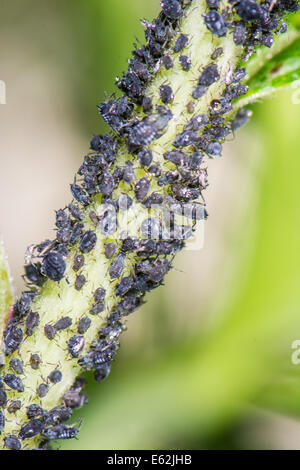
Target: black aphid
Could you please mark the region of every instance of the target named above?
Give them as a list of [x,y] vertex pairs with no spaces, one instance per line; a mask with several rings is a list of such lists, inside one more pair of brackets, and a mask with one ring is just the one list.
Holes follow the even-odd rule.
[[73,204],[69,204],[68,208],[70,213],[75,219],[80,220],[82,219],[80,208],[77,205]]
[[264,13],[261,6],[257,3],[255,1],[249,0],[241,0],[233,7],[235,8],[237,13],[243,20],[248,21],[260,20],[265,18]]
[[244,108],[240,110],[239,110],[234,119],[232,120],[231,125],[231,130],[234,131],[241,127],[242,126],[247,123],[250,118],[253,112],[245,108]]
[[151,112],[153,107],[151,98],[147,96],[144,96],[143,99],[142,103],[143,109],[144,112],[147,113]]
[[174,0],[162,0],[161,3],[162,10],[165,15],[172,20],[174,20],[178,19],[183,15],[183,11],[179,2],[180,1]]
[[238,23],[235,27],[233,33],[233,40],[236,45],[240,45],[245,43],[247,34],[245,26],[242,24]]
[[[179,166],[181,166],[185,164],[187,159],[187,155],[186,154],[182,152],[177,150],[172,150],[174,151],[166,152],[164,155],[164,159],[171,162],[176,165]],[[179,138],[181,136],[180,134]]]
[[177,53],[184,49],[187,45],[189,40],[188,41],[188,36],[184,34],[180,34],[180,35],[177,39],[173,48],[173,50],[176,54]]
[[211,65],[206,66],[202,72],[199,79],[199,85],[207,87],[211,85],[218,80],[219,80],[220,76],[218,70],[217,65],[213,64],[209,64]]
[[79,291],[84,286],[86,282],[86,277],[83,275],[81,274],[76,276],[75,285],[75,289]]
[[198,85],[193,91],[192,93],[192,97],[195,99],[198,99],[205,95],[206,91],[206,87],[202,85]]
[[86,253],[90,252],[95,246],[97,241],[97,236],[95,232],[88,230],[90,231],[86,231],[81,237],[79,247],[81,252]]
[[[126,183],[130,184],[132,182],[134,175],[134,171],[132,163],[130,161],[126,161],[125,164],[125,166],[123,174],[123,179]],[[140,145],[139,143],[138,145]]]
[[15,413],[19,410],[21,409],[22,404],[20,400],[12,400],[9,405],[7,409],[8,412],[11,413]]
[[56,330],[54,326],[47,324],[49,325],[45,325],[44,330],[45,335],[49,340],[53,340],[56,334]]
[[91,307],[90,312],[92,315],[96,315],[104,311],[105,309],[105,304],[102,302],[97,302]]
[[84,338],[83,336],[73,335],[68,342],[68,350],[72,357],[77,358],[82,350],[84,346],[85,343]]
[[91,324],[91,319],[85,316],[86,317],[83,317],[79,320],[77,330],[80,335],[82,335],[90,328]]
[[62,439],[62,440],[71,439],[76,437],[79,431],[79,430],[69,425],[62,424],[58,424],[58,425],[47,428],[43,430],[42,435],[43,436],[51,440]]
[[64,406],[60,406],[55,408],[54,408],[47,413],[44,417],[44,422],[46,426],[51,425],[56,425],[66,421],[72,416],[72,409],[68,407]]
[[206,152],[210,155],[215,156],[219,156],[222,152],[222,146],[219,142],[215,141],[213,141],[209,143],[206,148]]
[[19,299],[15,304],[13,308],[13,315],[19,318],[24,316],[30,311],[32,298],[32,293],[30,292],[24,292],[26,293],[22,293],[21,297]]
[[18,377],[12,374],[6,374],[3,379],[5,383],[8,387],[21,393],[24,392],[24,385],[21,379]]
[[114,180],[113,176],[108,173],[104,173],[99,177],[98,181],[98,185],[99,189],[104,196],[110,196],[114,188]]
[[41,263],[37,262],[39,263],[30,264],[25,266],[25,275],[29,281],[38,286],[42,285],[45,278],[44,277],[41,272]]
[[4,415],[0,409],[0,435],[5,426],[5,419]]
[[69,238],[71,244],[77,243],[82,233],[84,227],[82,223],[78,222],[74,224],[74,225],[71,232],[68,233],[70,233]]
[[32,404],[27,407],[26,414],[29,420],[30,419],[38,417],[42,417],[44,413],[43,409],[38,405],[36,404]]
[[182,55],[179,58],[180,63],[184,71],[189,71],[191,67],[191,60],[188,56]]
[[73,269],[76,273],[84,264],[84,255],[82,254],[78,254],[78,253],[74,256],[73,263]]
[[50,373],[48,377],[50,381],[54,384],[55,384],[59,383],[62,379],[62,374],[60,370],[56,369]]
[[179,147],[186,147],[192,145],[197,139],[197,133],[191,130],[185,130],[185,131],[178,135],[173,143],[174,146],[178,148]]
[[214,60],[215,60],[220,57],[223,53],[224,51],[222,47],[219,47],[215,49],[211,55],[211,59]]
[[133,284],[133,279],[130,277],[124,277],[124,279],[123,277],[118,285],[117,284],[116,291],[116,295],[121,296],[122,296],[128,292],[131,288]]
[[94,372],[94,377],[97,382],[101,382],[102,381],[109,375],[110,371],[110,365],[107,363],[105,363],[101,366],[96,368]]
[[207,6],[212,9],[218,9],[220,2],[220,0],[206,0]]
[[30,365],[32,369],[37,370],[39,368],[41,361],[40,356],[37,354],[32,354],[30,358]]
[[71,192],[73,196],[76,201],[85,206],[89,204],[89,199],[87,195],[83,189],[78,185],[77,184],[73,184],[69,187],[71,188]]
[[26,329],[25,331],[28,336],[32,336],[33,333],[36,327],[38,326],[40,319],[39,313],[35,312],[30,312],[26,318],[26,323],[25,321]]
[[6,392],[2,389],[0,389],[0,407],[5,407],[7,403],[7,396]]
[[45,397],[48,392],[49,388],[46,384],[43,383],[41,384],[37,387],[37,395],[41,398]]
[[68,328],[72,325],[72,318],[68,317],[62,317],[62,318],[58,320],[54,326],[55,330],[58,331],[64,330]]
[[63,277],[66,269],[66,265],[64,257],[61,253],[53,251],[51,252],[50,252],[44,257],[42,265],[43,270],[46,276],[53,281],[60,281]]
[[61,209],[56,212],[56,224],[57,228],[62,229],[66,228],[70,228],[71,222],[69,217],[64,210]]
[[138,158],[142,166],[147,166],[147,168],[151,164],[153,159],[153,155],[150,149],[143,148],[138,154]]
[[94,293],[94,298],[96,302],[100,302],[104,300],[106,295],[106,290],[104,288],[100,287],[99,288],[98,287]]
[[140,202],[145,199],[148,193],[150,186],[150,180],[146,177],[145,177],[138,180],[135,186],[135,193],[136,199],[139,203]]
[[227,31],[227,27],[226,26],[223,18],[221,14],[214,10],[211,10],[205,15],[204,20],[206,25],[209,30],[214,34],[220,37],[225,35]]
[[167,104],[172,102],[174,98],[174,95],[172,89],[169,85],[161,85],[160,88],[160,97],[164,104]]
[[166,69],[168,70],[172,68],[173,66],[173,61],[171,57],[167,54],[162,58],[162,62]]
[[125,255],[123,253],[119,253],[113,260],[109,268],[109,272],[110,276],[112,279],[120,277],[124,268]]
[[114,255],[116,251],[117,247],[113,242],[112,242],[105,244],[105,254],[106,258],[111,259]]
[[22,446],[20,441],[16,436],[10,435],[4,438],[4,443],[7,448],[11,450],[20,450]]
[[39,434],[42,430],[44,425],[43,426],[43,421],[40,419],[31,419],[30,421],[22,426],[20,431],[19,436],[22,440],[31,438]]
[[4,342],[5,354],[8,355],[12,353],[17,350],[23,339],[23,333],[21,329],[16,326],[12,324],[8,324],[4,332]]

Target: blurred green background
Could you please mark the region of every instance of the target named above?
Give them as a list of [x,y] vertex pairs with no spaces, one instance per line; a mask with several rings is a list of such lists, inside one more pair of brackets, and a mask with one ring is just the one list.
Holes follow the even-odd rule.
[[[300,449],[300,365],[291,364],[292,342],[300,338],[300,210],[300,165],[299,142],[300,105],[293,104],[292,96],[295,90],[285,90],[271,100],[253,106],[254,118],[225,149],[223,157],[209,163],[210,186],[206,193],[209,216],[205,229],[205,242],[202,251],[180,253],[163,287],[151,294],[146,305],[128,319],[128,330],[121,339],[121,349],[108,379],[99,386],[88,376],[89,404],[74,415],[85,417],[78,440],[62,444],[63,449]],[[52,235],[55,210],[64,205],[70,198],[68,186],[85,152],[92,134],[106,131],[95,106],[108,94],[113,93],[115,76],[122,73],[134,41],[143,40],[143,31],[138,19],[154,17],[159,9],[159,0],[12,0],[2,0],[0,22],[0,79],[6,82],[8,104],[0,106],[0,229],[4,237],[18,293],[22,286],[22,264],[26,246]]]

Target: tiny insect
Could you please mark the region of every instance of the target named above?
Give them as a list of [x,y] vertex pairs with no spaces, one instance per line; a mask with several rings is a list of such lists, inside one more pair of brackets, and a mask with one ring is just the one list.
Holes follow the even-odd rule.
[[0,409],[0,435],[5,426],[5,419],[4,415]]
[[5,391],[1,389],[0,390],[0,407],[5,407],[7,403],[7,395]]
[[237,24],[234,29],[233,34],[233,40],[236,45],[240,45],[245,43],[244,42],[246,41],[246,29],[244,25],[242,24]]
[[183,70],[185,71],[189,71],[191,67],[191,60],[188,56],[182,55],[179,58],[179,60]]
[[76,437],[79,431],[79,430],[69,425],[61,424],[60,424],[44,429],[41,435],[51,440],[62,439],[62,440],[71,439]]
[[96,315],[104,311],[105,309],[105,307],[104,303],[100,302],[97,302],[91,307],[90,312],[92,315]]
[[159,89],[160,89],[160,97],[164,104],[167,104],[172,102],[174,98],[174,95],[172,89],[169,85],[161,85]]
[[85,343],[84,338],[83,336],[73,335],[68,342],[68,350],[72,357],[77,358],[82,350],[84,346]]
[[19,436],[22,440],[31,438],[42,432],[43,426],[43,421],[40,419],[31,419],[30,421],[22,426],[20,431]]
[[112,242],[105,244],[105,254],[106,258],[111,259],[114,255],[116,251],[117,247],[113,242]]
[[64,257],[61,253],[53,251],[51,252],[50,252],[44,257],[42,265],[43,270],[46,276],[53,281],[60,281],[63,277],[66,269],[66,265]]
[[109,375],[110,371],[110,366],[107,362],[100,367],[97,367],[94,372],[94,377],[97,382],[101,382],[102,381]]
[[90,252],[95,246],[97,242],[97,236],[95,232],[91,231],[86,231],[81,237],[79,247],[81,252],[86,253]]
[[38,405],[36,404],[32,404],[27,407],[26,414],[28,418],[29,419],[34,418],[39,416],[39,417],[43,416],[44,412],[42,408]]
[[75,219],[80,220],[82,219],[80,208],[77,205],[73,204],[69,204],[68,208],[70,213]]
[[180,35],[177,39],[173,48],[173,50],[176,54],[177,53],[184,49],[187,45],[189,40],[187,35],[183,34],[180,34]]
[[217,9],[220,3],[220,0],[206,0],[207,6],[212,9]]
[[206,25],[209,30],[214,34],[220,37],[226,35],[227,29],[223,18],[222,15],[215,10],[211,10],[205,15],[204,20]]
[[77,291],[81,290],[83,286],[84,286],[86,282],[86,278],[85,276],[81,274],[82,275],[77,275],[76,277],[75,284],[75,288]]
[[37,370],[39,368],[41,361],[40,356],[37,354],[32,354],[30,358],[30,364],[32,369]]
[[10,435],[4,438],[4,443],[7,448],[11,450],[20,450],[22,446],[20,441],[16,436]]
[[55,330],[58,331],[64,330],[68,328],[72,325],[72,319],[69,317],[62,317],[62,318],[58,320],[54,326]]
[[38,286],[42,285],[45,278],[44,277],[41,272],[41,263],[37,263],[33,264],[25,265],[25,275],[29,281]]
[[206,91],[206,87],[202,85],[197,85],[199,86],[195,87],[192,93],[192,95],[193,99],[197,100],[198,99],[205,95]]
[[162,62],[163,64],[166,69],[167,70],[171,69],[173,66],[173,61],[171,57],[167,54],[164,57],[163,55]]
[[143,148],[138,154],[138,158],[142,166],[147,166],[147,168],[151,164],[153,159],[153,155],[150,149]]
[[74,183],[70,186],[72,194],[75,200],[84,206],[87,206],[89,203],[89,199],[87,195],[83,189],[78,185]]
[[76,253],[73,260],[73,269],[76,273],[84,264],[84,256],[85,255]]
[[12,400],[7,409],[8,412],[11,413],[15,413],[19,410],[21,409],[22,404],[20,400]]
[[104,173],[99,177],[98,181],[98,185],[101,192],[104,196],[110,196],[114,188],[114,180],[113,176],[108,173]]
[[211,59],[214,60],[215,60],[221,56],[222,54],[223,56],[224,51],[222,47],[219,47],[215,49],[211,55]]
[[56,330],[54,326],[50,325],[45,325],[44,330],[45,335],[49,340],[53,340],[56,334]]
[[18,377],[12,374],[6,374],[3,379],[6,385],[10,388],[19,392],[20,393],[24,392],[24,385],[21,379]]
[[241,0],[233,7],[235,8],[237,13],[243,20],[248,21],[260,20],[264,18],[263,10],[262,10],[261,6],[256,3],[255,1],[249,0]]
[[143,200],[144,200],[148,193],[150,186],[150,180],[146,177],[145,177],[138,180],[135,186],[135,193],[136,199],[139,203],[140,202]]
[[183,11],[178,0],[162,0],[161,3],[162,10],[165,15],[172,20],[174,20],[178,19],[183,15]]
[[207,87],[211,85],[219,79],[220,77],[218,70],[217,65],[213,64],[210,64],[204,68],[199,79],[199,85]]
[[106,290],[104,288],[100,287],[99,288],[98,287],[94,293],[94,298],[96,302],[99,302],[104,300],[106,295]]
[[49,388],[46,384],[43,383],[41,384],[37,387],[37,394],[40,398],[44,398],[48,392]]
[[23,333],[21,329],[16,326],[12,325],[9,324],[6,328],[4,334],[4,340],[5,354],[8,355],[12,353],[17,350],[23,339]]
[[153,107],[151,98],[147,96],[144,96],[143,99],[142,103],[143,109],[144,112],[147,113],[151,112]]
[[80,335],[82,335],[90,328],[91,324],[91,319],[87,317],[83,317],[79,320],[77,330]]
[[50,373],[48,377],[51,382],[51,383],[55,384],[59,383],[62,379],[62,374],[60,370],[56,369]]
[[44,416],[44,421],[45,425],[56,425],[66,421],[72,416],[72,409],[64,406],[60,406],[55,408],[54,408],[47,413],[48,414]]
[[124,279],[123,277],[118,285],[117,284],[116,291],[116,295],[121,296],[122,296],[128,292],[131,288],[133,284],[133,279],[130,277],[124,277]]

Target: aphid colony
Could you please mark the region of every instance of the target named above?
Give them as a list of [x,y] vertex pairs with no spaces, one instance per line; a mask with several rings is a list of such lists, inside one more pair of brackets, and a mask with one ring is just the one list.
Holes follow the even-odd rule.
[[[69,361],[74,361],[84,369],[93,369],[95,379],[100,382],[106,378],[119,345],[118,338],[124,328],[124,318],[142,304],[145,293],[159,286],[170,268],[173,255],[182,248],[191,228],[172,225],[169,239],[164,238],[158,220],[147,216],[139,228],[144,237],[130,237],[114,242],[109,240],[101,246],[107,262],[107,272],[114,289],[115,304],[107,317],[106,325],[98,333],[98,337],[91,344],[86,341],[86,332],[93,327],[93,320],[106,309],[106,290],[99,285],[93,293],[90,309],[75,322],[70,313],[49,324],[43,324],[33,301],[48,278],[55,283],[69,282],[67,269],[68,261],[75,280],[68,287],[78,292],[84,291],[88,283],[87,259],[100,248],[99,234],[108,237],[115,232],[118,222],[118,214],[139,203],[143,209],[164,204],[170,208],[170,219],[175,214],[185,214],[193,223],[207,216],[204,205],[196,202],[207,185],[206,169],[203,164],[205,158],[219,156],[226,136],[247,122],[252,112],[243,108],[232,118],[227,116],[233,108],[232,102],[247,92],[247,88],[242,82],[247,72],[241,66],[232,71],[219,96],[210,102],[206,114],[195,114],[195,106],[220,79],[218,60],[223,54],[223,47],[217,47],[211,55],[211,62],[202,66],[186,108],[190,117],[180,129],[169,149],[164,150],[162,162],[157,162],[149,146],[163,135],[173,118],[172,106],[177,96],[170,82],[162,83],[158,91],[160,102],[155,107],[150,97],[146,95],[148,84],[161,67],[171,71],[176,61],[187,78],[193,63],[189,50],[189,35],[180,32],[180,24],[193,0],[161,0],[162,11],[152,23],[144,21],[146,46],[134,49],[127,73],[117,80],[117,85],[125,94],[119,99],[110,99],[99,106],[100,113],[115,135],[94,136],[90,143],[91,153],[85,157],[70,188],[73,200],[67,207],[56,212],[56,238],[28,248],[25,264],[25,276],[28,288],[14,305],[13,315],[4,332],[4,352],[7,357],[7,365],[0,370],[0,432],[4,437],[4,447],[17,451],[26,446],[26,439],[41,435],[41,448],[46,448],[49,440],[76,438],[78,428],[64,423],[71,417],[73,409],[82,407],[88,400],[82,392],[84,380],[79,378],[64,396],[60,405],[50,410],[43,409],[40,403],[52,387],[64,380],[63,368],[58,365],[39,383],[30,403],[23,403],[24,385],[22,378],[25,370],[42,371],[44,358],[33,351],[25,365],[19,352],[21,344],[39,331],[48,342],[59,341],[61,331],[70,331],[67,343],[61,346],[67,352]],[[207,0],[207,8],[201,20],[211,34],[220,37],[230,34],[235,44],[243,47],[244,57],[249,57],[257,45],[272,46],[274,34],[285,32],[286,26],[282,19],[286,12],[296,11],[299,5],[293,0],[265,1],[259,4],[252,0],[229,0],[232,6],[221,9],[221,0]],[[26,407],[26,421],[21,423],[14,434],[5,435],[5,421],[11,415]],[[107,208],[101,216],[88,207],[97,194]],[[128,152],[127,161],[120,166],[117,157],[119,141]],[[124,273],[128,253],[135,254],[135,263],[130,273]],[[120,185],[129,190],[120,192]]]

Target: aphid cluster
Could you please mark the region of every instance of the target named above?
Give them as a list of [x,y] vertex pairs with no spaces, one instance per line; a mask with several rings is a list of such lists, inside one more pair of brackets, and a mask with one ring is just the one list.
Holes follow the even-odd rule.
[[[106,378],[119,345],[118,339],[124,328],[124,318],[143,303],[145,293],[161,285],[175,253],[183,248],[186,239],[190,236],[196,222],[207,217],[205,204],[197,201],[207,185],[206,158],[221,156],[223,140],[250,119],[251,111],[240,109],[234,117],[231,113],[234,100],[248,92],[244,81],[247,71],[241,67],[229,71],[224,81],[220,81],[221,70],[217,62],[224,52],[221,46],[214,49],[208,62],[198,69],[196,78],[193,70],[193,89],[185,105],[187,120],[178,125],[177,133],[168,148],[161,152],[162,157],[159,162],[151,145],[166,132],[173,118],[172,107],[176,105],[176,88],[170,79],[160,83],[157,104],[149,94],[148,85],[161,68],[165,71],[175,67],[189,82],[193,63],[190,47],[193,37],[181,31],[181,23],[193,0],[162,0],[159,17],[151,22],[144,21],[146,44],[141,47],[135,46],[128,70],[117,82],[117,87],[125,93],[119,98],[111,97],[99,106],[99,112],[114,134],[96,135],[91,139],[90,148],[71,185],[72,203],[55,213],[56,236],[53,241],[48,240],[28,248],[25,260],[25,277],[28,288],[14,305],[13,314],[4,332],[4,354],[9,357],[0,377],[0,431],[4,436],[4,447],[17,451],[26,446],[26,440],[39,435],[43,438],[42,448],[46,448],[49,440],[76,438],[79,428],[65,423],[71,417],[73,409],[79,408],[87,402],[87,396],[83,393],[84,379],[77,379],[64,396],[60,405],[50,410],[43,409],[41,403],[51,389],[64,380],[63,367],[57,363],[43,376],[42,371],[44,359],[40,351],[33,351],[25,361],[20,352],[20,346],[40,328],[47,343],[65,341],[61,345],[69,362],[78,364],[85,369],[93,369],[95,379],[100,382]],[[231,35],[233,42],[241,47],[246,60],[258,45],[272,46],[273,35],[285,32],[284,15],[299,8],[295,0],[266,0],[259,4],[253,0],[229,0],[231,6],[224,9],[220,0],[206,0],[207,8],[200,19],[207,29],[207,35],[213,34],[219,38]],[[58,286],[63,283],[79,296],[84,295],[89,286],[88,262],[90,258],[96,258],[101,249],[104,254],[108,277],[113,289],[114,306],[109,312],[106,291],[102,286],[94,286],[89,308],[78,318],[72,318],[72,311],[67,313],[44,325],[42,316],[36,310],[34,300],[48,279]],[[136,204],[146,212],[154,206],[159,211],[168,208],[170,225],[167,232],[159,218],[146,215],[139,225],[137,236],[128,236],[115,242],[109,238],[118,228],[120,214],[130,210]],[[16,434],[5,435],[6,418],[23,408],[24,384],[29,368],[42,378],[32,393],[32,403],[26,403],[26,421],[21,423]],[[96,333],[97,338],[91,345],[87,340],[97,316],[107,317],[105,326]],[[212,95],[213,89],[219,89],[215,98],[209,98],[206,114],[196,113],[198,101]],[[96,196],[106,208],[99,214],[93,204]],[[176,224],[176,215],[183,216],[190,221],[185,225]],[[126,155],[121,164],[117,157],[119,144]],[[131,260],[129,273],[127,268],[129,255]]]

